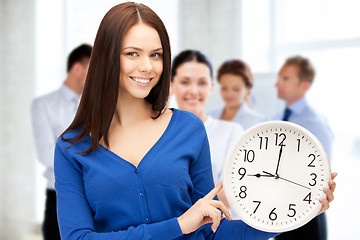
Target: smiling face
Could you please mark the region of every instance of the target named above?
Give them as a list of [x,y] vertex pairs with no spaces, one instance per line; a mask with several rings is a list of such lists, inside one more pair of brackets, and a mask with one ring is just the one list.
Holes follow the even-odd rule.
[[225,103],[226,107],[231,108],[236,108],[240,107],[243,102],[244,102],[246,97],[250,94],[250,90],[246,85],[244,80],[241,76],[233,74],[223,74],[219,80],[220,86],[221,84],[221,89],[220,91],[222,98]]
[[176,99],[179,109],[189,111],[193,113],[202,118],[204,114],[204,108],[211,91],[214,84],[211,80],[211,73],[209,68],[206,64],[193,61],[182,63],[176,70],[176,73],[171,84],[172,93],[175,94]]
[[119,89],[120,93],[119,96],[129,95],[136,98],[140,98],[144,99],[158,82],[161,76],[163,69],[163,51],[161,41],[159,35],[155,29],[145,24],[140,23],[131,27],[125,35],[123,40],[120,57],[120,85]]

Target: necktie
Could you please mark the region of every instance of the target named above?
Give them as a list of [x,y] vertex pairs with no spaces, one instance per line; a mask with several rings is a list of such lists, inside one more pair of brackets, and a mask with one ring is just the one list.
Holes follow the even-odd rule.
[[289,121],[288,120],[292,112],[289,108],[286,108],[284,112],[283,119],[281,120],[285,121]]

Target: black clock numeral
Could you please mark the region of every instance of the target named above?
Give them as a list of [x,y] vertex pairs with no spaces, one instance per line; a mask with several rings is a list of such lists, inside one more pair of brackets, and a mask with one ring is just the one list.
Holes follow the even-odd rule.
[[303,200],[303,201],[307,201],[308,203],[309,204],[310,204],[312,200],[311,199],[311,191]]
[[242,180],[246,173],[246,169],[244,168],[240,168],[238,171],[238,172],[241,177],[239,180]]
[[[284,142],[286,138],[286,135],[283,133],[280,134],[276,133],[275,132],[276,137],[275,144],[277,146],[285,146]],[[282,142],[279,142],[280,141]]]
[[253,162],[255,157],[255,152],[253,150],[249,150],[249,151],[245,149],[244,152],[245,153],[244,156],[244,162],[248,161],[249,162]]
[[312,180],[314,181],[312,185],[312,183],[309,183],[310,186],[315,186],[317,182],[316,180],[317,176],[315,173],[312,173],[309,175],[314,177]]
[[289,210],[292,211],[292,214],[287,214],[287,216],[292,217],[294,217],[296,215],[296,211],[293,207],[297,206],[295,205],[297,204],[289,204]]
[[246,190],[247,190],[246,186],[241,186],[240,189],[239,197],[242,198],[246,198],[247,194],[246,195]]
[[315,165],[313,165],[314,160],[315,162],[316,156],[313,154],[309,154],[308,158],[309,157],[313,159],[311,161],[308,165],[308,167],[315,167]]
[[301,151],[300,150],[300,141],[302,140],[298,139],[297,140],[297,144],[298,142],[297,148],[297,152]]
[[259,207],[261,203],[261,201],[254,201],[252,202],[257,203],[257,205],[253,213],[255,213]]
[[270,212],[269,217],[269,219],[273,221],[275,221],[277,218],[277,214],[275,212],[276,208],[275,208]]
[[[264,141],[265,146],[264,147],[266,151],[268,147],[268,137],[264,137],[265,140]],[[263,145],[263,137],[259,137],[260,139],[260,149],[262,149]]]

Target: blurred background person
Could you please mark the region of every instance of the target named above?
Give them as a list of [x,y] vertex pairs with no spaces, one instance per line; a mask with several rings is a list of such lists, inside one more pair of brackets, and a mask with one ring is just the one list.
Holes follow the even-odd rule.
[[220,85],[220,93],[225,105],[224,107],[209,112],[209,115],[216,119],[219,119],[227,121],[232,121],[240,124],[245,130],[252,126],[257,124],[266,120],[264,117],[249,107],[247,102],[250,102],[251,90],[254,83],[253,76],[249,67],[245,62],[237,59],[233,59],[224,62],[218,70],[217,79]]
[[[332,144],[334,140],[334,136],[326,118],[316,111],[308,102],[305,97],[306,94],[313,82],[315,77],[315,70],[309,59],[299,56],[294,56],[287,59],[281,68],[278,74],[278,79],[275,85],[277,89],[278,98],[284,100],[286,104],[286,108],[273,117],[273,120],[281,120],[295,123],[305,128],[315,135],[319,139],[328,155],[329,159],[331,159]],[[274,239],[279,240],[298,240],[308,239],[321,240],[327,240],[327,231],[325,214],[321,214],[302,227],[292,231],[283,233],[279,235]]]
[[54,151],[56,140],[69,125],[72,121],[75,115],[84,85],[88,69],[92,46],[86,44],[82,44],[73,50],[69,55],[67,61],[67,76],[63,84],[58,90],[34,99],[31,108],[33,134],[37,157],[41,164],[45,166],[44,176],[47,181],[45,211],[42,229],[44,240],[53,240],[60,239],[57,217],[56,206],[56,195],[54,187]]
[[[196,50],[185,50],[178,54],[173,60],[171,72],[171,93],[174,94],[179,109],[191,112],[198,116],[204,123],[209,140],[211,159],[214,181],[216,185],[221,181],[223,165],[228,151],[235,140],[240,136],[244,129],[238,124],[215,119],[205,113],[205,106],[214,85],[212,65],[208,58],[201,52]],[[223,189],[218,195],[219,200],[223,201],[229,209],[229,206],[224,195]]]

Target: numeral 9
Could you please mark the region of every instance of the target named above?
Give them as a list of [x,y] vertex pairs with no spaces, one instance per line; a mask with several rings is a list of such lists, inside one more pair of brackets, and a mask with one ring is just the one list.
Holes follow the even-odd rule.
[[246,169],[244,168],[240,168],[238,171],[238,172],[241,177],[239,180],[242,180],[246,173]]

